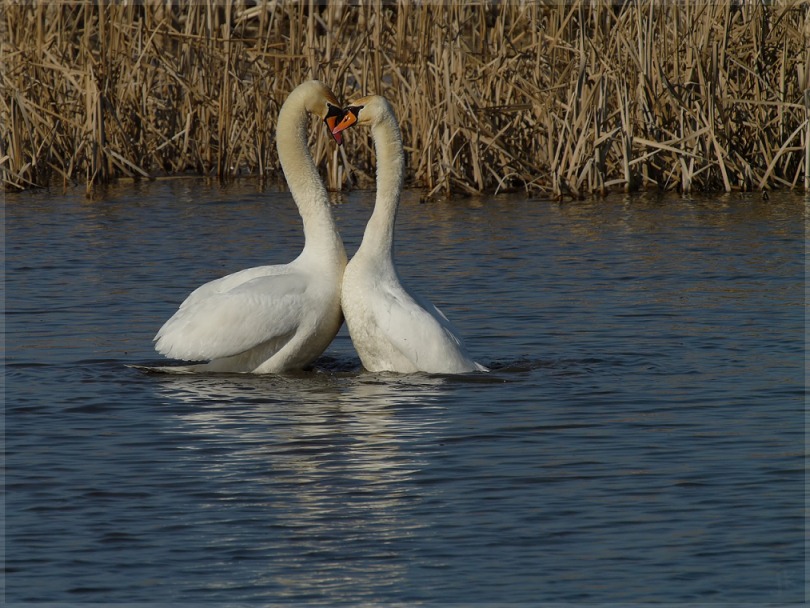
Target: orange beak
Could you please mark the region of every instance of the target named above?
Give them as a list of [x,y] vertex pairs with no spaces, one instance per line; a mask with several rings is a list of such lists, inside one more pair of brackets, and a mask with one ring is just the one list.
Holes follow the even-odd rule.
[[324,121],[326,124],[329,131],[339,146],[342,144],[342,137],[340,134],[340,132],[335,130],[338,122],[339,116],[328,116]]
[[341,132],[355,124],[358,119],[356,112],[352,107],[346,110],[344,115],[338,124],[332,128],[331,132],[334,137],[339,137]]
[[328,104],[328,110],[324,121],[329,131],[339,146],[342,144],[342,136],[340,136],[339,131],[335,131],[339,122],[345,116],[345,110],[331,104]]

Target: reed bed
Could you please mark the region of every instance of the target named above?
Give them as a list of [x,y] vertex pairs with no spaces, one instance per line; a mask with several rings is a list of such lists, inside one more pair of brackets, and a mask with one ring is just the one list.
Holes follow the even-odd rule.
[[[345,3],[255,1],[172,3],[161,0],[138,2],[16,2],[1,0],[2,80],[0,163],[4,188],[16,189],[82,181],[89,187],[123,176],[145,178],[190,173],[230,178],[251,173],[273,180],[282,178],[273,139],[279,107],[291,89],[306,78],[322,78],[344,99],[372,91],[387,96],[398,111],[408,155],[408,178],[430,195],[517,190],[563,196],[649,188],[687,191],[810,187],[810,7],[803,0],[772,1],[640,0],[613,6],[600,3],[534,2],[414,3],[410,0]],[[373,183],[373,150],[368,131],[353,130],[342,150],[330,143],[323,128],[311,129],[315,159],[332,189]]]

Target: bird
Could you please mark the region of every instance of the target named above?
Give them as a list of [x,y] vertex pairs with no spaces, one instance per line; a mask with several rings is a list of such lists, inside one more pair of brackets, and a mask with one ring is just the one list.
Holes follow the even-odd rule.
[[[305,369],[328,347],[343,323],[340,302],[342,277],[347,261],[346,252],[331,212],[327,193],[307,145],[309,113],[321,117],[330,133],[342,117],[344,111],[331,90],[323,82],[312,80],[298,85],[287,97],[279,112],[277,130],[277,149],[283,172],[302,219],[305,243],[301,254],[288,264],[259,266],[242,270],[204,284],[192,292],[160,329],[154,339],[156,351],[168,357],[191,362],[207,361],[196,365],[159,368],[159,371],[179,373],[215,372],[265,374]],[[342,142],[342,136],[338,133],[332,135],[339,146]]]
[[442,312],[427,300],[405,287],[402,283],[394,261],[394,236],[397,211],[403,186],[405,159],[400,129],[394,112],[389,102],[383,96],[371,95],[353,101],[345,110],[344,116],[331,132],[337,134],[354,125],[370,126],[377,159],[376,184],[377,188],[374,209],[365,229],[360,246],[344,270],[341,303],[351,339],[364,368],[370,372],[427,373],[453,374],[489,370],[472,359],[455,329]]

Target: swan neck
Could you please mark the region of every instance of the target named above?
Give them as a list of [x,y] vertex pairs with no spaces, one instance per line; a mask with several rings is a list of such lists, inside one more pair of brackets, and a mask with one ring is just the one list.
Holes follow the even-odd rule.
[[307,128],[309,124],[309,117],[304,100],[292,94],[283,105],[279,114],[277,132],[277,147],[279,158],[285,178],[303,221],[305,239],[304,254],[315,249],[319,257],[335,258],[334,254],[342,254],[345,260],[345,251],[330,210],[327,193],[309,150],[307,138]]
[[386,113],[383,118],[372,127],[372,134],[377,160],[377,188],[375,208],[364,235],[363,244],[389,256],[393,256],[394,227],[404,179],[405,160],[400,130],[395,117],[390,113]]

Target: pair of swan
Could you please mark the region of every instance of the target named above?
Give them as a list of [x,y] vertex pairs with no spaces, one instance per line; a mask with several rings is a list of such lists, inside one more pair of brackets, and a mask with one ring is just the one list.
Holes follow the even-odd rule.
[[[302,253],[289,264],[249,268],[204,284],[191,293],[155,336],[156,350],[169,357],[192,361],[209,360],[204,364],[160,369],[178,372],[210,371],[215,372],[275,373],[305,368],[325,350],[339,330],[344,314],[354,346],[368,371],[455,373],[487,370],[470,357],[449,322],[437,308],[402,287],[393,260],[394,222],[403,184],[404,156],[399,127],[389,104],[380,96],[363,97],[344,111],[329,88],[319,81],[308,81],[295,88],[280,109],[276,141],[282,168],[303,221],[305,241]],[[306,129],[310,112],[323,120],[339,145],[342,131],[354,124],[371,126],[377,157],[377,196],[374,211],[365,231],[360,247],[350,263],[329,208],[327,194],[308,149]]]

